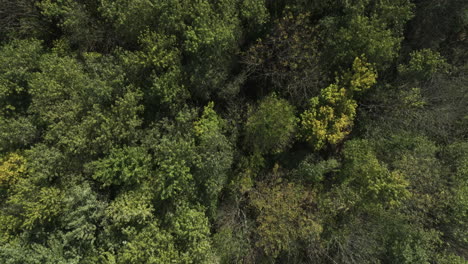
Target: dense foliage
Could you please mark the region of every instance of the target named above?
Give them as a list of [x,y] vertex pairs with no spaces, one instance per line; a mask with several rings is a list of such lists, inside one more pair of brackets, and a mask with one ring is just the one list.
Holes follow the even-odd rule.
[[459,264],[468,262],[468,0],[401,0],[274,0],[0,0],[0,264],[54,263],[420,263]]

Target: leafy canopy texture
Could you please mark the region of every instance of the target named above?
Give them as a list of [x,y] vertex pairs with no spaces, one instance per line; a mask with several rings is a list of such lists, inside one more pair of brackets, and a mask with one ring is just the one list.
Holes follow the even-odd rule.
[[272,95],[262,100],[259,105],[258,108],[252,111],[246,123],[246,144],[251,146],[253,150],[262,153],[275,153],[280,152],[288,146],[295,130],[296,124],[296,118],[294,112],[294,108],[285,100]]
[[310,143],[315,150],[319,150],[327,144],[335,145],[339,143],[350,133],[356,113],[357,103],[353,98],[353,92],[361,92],[366,90],[376,83],[377,74],[370,64],[356,57],[351,71],[345,73],[341,80],[337,80],[337,83],[332,84],[326,88],[322,89],[319,96],[311,98],[309,104],[309,108],[301,114],[301,124],[303,136],[306,141]]
[[468,261],[468,37],[468,1],[456,0],[31,0],[0,0],[0,264],[164,264],[174,263],[197,264],[278,264],[282,263],[347,264],[462,264]]

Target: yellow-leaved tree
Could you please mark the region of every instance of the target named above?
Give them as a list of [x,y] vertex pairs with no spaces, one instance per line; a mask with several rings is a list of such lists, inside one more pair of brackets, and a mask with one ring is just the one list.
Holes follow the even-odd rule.
[[310,98],[309,108],[302,113],[300,123],[302,132],[301,134],[302,138],[309,142],[314,149],[318,150],[322,148],[327,144],[335,145],[340,142],[350,133],[356,113],[357,103],[353,98],[353,92],[361,92],[368,89],[376,83],[377,75],[376,71],[371,64],[362,59],[357,57],[354,61],[351,71],[345,73],[332,84],[321,91],[319,96]]

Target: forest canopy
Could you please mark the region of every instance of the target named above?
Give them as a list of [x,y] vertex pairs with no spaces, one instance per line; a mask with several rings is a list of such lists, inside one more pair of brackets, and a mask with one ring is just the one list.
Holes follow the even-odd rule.
[[378,263],[462,264],[468,262],[468,4],[465,0],[310,0],[0,0],[0,264],[57,263],[103,264],[150,263]]

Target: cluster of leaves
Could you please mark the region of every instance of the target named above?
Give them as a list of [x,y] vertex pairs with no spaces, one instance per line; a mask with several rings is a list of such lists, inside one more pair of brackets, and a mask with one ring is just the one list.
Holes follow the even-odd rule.
[[359,263],[466,263],[468,256],[468,75],[467,1],[365,0],[342,1],[264,0],[0,0],[0,263]]
[[305,110],[301,115],[301,125],[303,132],[303,137],[312,145],[315,150],[319,150],[326,144],[335,145],[339,143],[350,133],[354,119],[356,115],[357,102],[353,98],[353,93],[365,91],[375,84],[377,79],[377,75],[370,65],[359,58],[356,58],[353,64],[352,71],[344,74],[343,80],[339,80],[335,83],[321,90],[320,96],[310,98],[310,109]]

